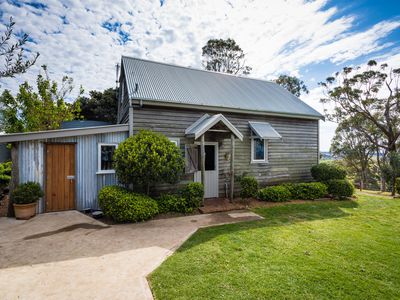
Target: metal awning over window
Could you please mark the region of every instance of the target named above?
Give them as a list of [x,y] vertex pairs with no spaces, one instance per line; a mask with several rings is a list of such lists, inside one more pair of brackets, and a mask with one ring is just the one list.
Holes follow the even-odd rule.
[[[238,129],[221,114],[211,115],[205,114],[185,130],[185,135],[194,137],[194,139],[197,139],[216,125],[216,124],[221,123],[225,126],[225,128],[236,136],[239,140],[243,140],[243,136]],[[216,131],[218,130],[213,130]]]
[[282,137],[269,123],[265,122],[255,122],[249,121],[249,125],[255,135],[261,139],[267,139],[271,140],[282,139]]

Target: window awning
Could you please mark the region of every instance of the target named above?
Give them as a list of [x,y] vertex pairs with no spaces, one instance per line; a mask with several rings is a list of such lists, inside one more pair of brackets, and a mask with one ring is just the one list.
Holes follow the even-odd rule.
[[192,136],[196,139],[198,138],[218,123],[220,122],[234,134],[239,140],[243,140],[243,136],[239,130],[221,114],[211,115],[205,114],[195,122],[184,131],[187,136]]
[[253,122],[249,121],[249,125],[253,132],[261,139],[267,139],[271,140],[282,139],[282,137],[269,123],[265,122]]

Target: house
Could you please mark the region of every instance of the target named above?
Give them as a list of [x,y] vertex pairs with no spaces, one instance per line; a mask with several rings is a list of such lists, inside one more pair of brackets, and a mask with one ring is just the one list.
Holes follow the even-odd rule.
[[[262,186],[287,181],[311,181],[310,168],[319,160],[319,121],[323,116],[283,88],[273,82],[195,69],[123,56],[121,63],[118,102],[118,124],[64,129],[40,132],[0,135],[0,143],[13,143],[18,157],[19,182],[36,181],[44,186],[45,195],[39,206],[39,212],[91,208],[97,208],[97,192],[104,186],[118,183],[112,165],[112,155],[118,144],[141,129],[149,129],[164,134],[181,149],[186,161],[185,175],[181,182],[193,181],[204,182],[206,198],[231,197],[239,188],[234,179],[236,175],[249,174],[255,176]],[[166,185],[159,185],[153,189],[158,192],[176,187]]]

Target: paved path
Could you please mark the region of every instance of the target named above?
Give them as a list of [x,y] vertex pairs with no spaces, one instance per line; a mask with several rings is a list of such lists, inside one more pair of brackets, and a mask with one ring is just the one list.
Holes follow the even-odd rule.
[[137,224],[106,225],[76,211],[42,214],[28,221],[20,221],[0,217],[0,299],[141,299],[153,299],[145,277],[151,272],[200,227],[260,219],[259,215],[246,211],[239,211],[232,213],[221,213],[154,220]]

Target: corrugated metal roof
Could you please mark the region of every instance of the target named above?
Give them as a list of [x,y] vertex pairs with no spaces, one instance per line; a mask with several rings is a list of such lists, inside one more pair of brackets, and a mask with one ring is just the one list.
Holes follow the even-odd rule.
[[257,136],[261,139],[281,139],[282,137],[269,123],[265,122],[255,122],[249,121],[249,125],[250,127]]
[[[184,104],[197,105],[230,109],[235,109],[251,111],[257,111],[275,114],[282,114],[302,117],[323,118],[322,115],[286,90],[275,83],[263,80],[195,69],[123,56],[122,60],[129,96],[133,99],[138,99],[156,101],[173,104]],[[138,89],[135,93],[135,84],[138,84]]]
[[185,134],[190,136],[194,136],[195,139],[199,138],[202,135],[215,125],[220,122],[222,122],[238,139],[243,140],[243,136],[239,130],[221,114],[217,114],[212,116],[205,114],[185,130]]
[[62,122],[60,128],[63,129],[80,128],[93,127],[100,126],[104,126],[113,125],[112,123],[103,121],[89,120],[73,120],[71,121],[66,121]]

